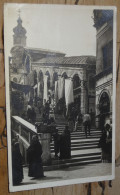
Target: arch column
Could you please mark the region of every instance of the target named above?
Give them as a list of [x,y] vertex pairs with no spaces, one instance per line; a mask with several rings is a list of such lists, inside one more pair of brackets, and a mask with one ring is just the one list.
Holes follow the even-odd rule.
[[44,82],[43,96],[43,105],[45,102],[46,101],[48,100],[48,88],[47,84],[48,80],[48,75],[44,74],[43,78]]
[[53,68],[52,71],[50,73],[50,88],[54,87],[53,86]]
[[86,96],[87,98],[86,90],[84,85],[84,81],[82,79],[81,84],[81,114],[85,114],[86,112]]
[[39,72],[37,70],[37,95],[39,98],[40,94],[40,85],[39,76]]
[[87,87],[88,88],[86,81],[86,72],[84,69],[82,73],[81,84],[81,114],[85,114],[88,110],[88,94],[87,89],[88,91]]
[[[34,92],[34,98],[36,95],[37,82],[38,77],[36,69],[34,71],[34,88],[33,86]],[[35,78],[36,75],[36,80]],[[35,81],[36,81],[36,82],[35,83]]]

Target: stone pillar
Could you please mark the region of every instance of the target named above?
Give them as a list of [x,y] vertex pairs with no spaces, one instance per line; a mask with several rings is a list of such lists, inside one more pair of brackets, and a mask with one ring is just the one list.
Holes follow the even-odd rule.
[[40,97],[40,82],[38,80],[37,87],[37,96]]
[[28,142],[31,143],[31,134],[32,133],[28,132]]
[[84,85],[84,81],[81,81],[81,114],[85,114],[87,110],[86,106],[88,105],[86,103],[87,99],[87,95],[86,90]]
[[99,105],[99,91],[96,90],[96,105],[95,109],[96,115],[96,127],[99,128],[99,123],[100,119],[99,114],[100,116]]
[[43,152],[42,155],[42,161],[44,165],[48,165],[51,164],[51,155],[50,146],[51,134],[49,133],[42,133],[41,136],[41,143]]
[[40,85],[39,76],[39,72],[37,72],[37,95],[39,98],[40,94]]
[[53,68],[51,69],[52,71],[50,74],[50,86],[52,89],[53,85]]
[[21,125],[18,126],[19,131],[19,135],[21,135]]

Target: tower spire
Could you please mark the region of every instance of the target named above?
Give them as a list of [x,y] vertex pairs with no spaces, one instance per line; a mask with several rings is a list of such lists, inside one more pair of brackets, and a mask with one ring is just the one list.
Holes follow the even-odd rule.
[[16,27],[13,29],[14,34],[13,37],[13,44],[16,45],[26,46],[26,30],[22,25],[22,20],[20,15],[21,11],[19,8],[18,12],[18,16],[17,23],[18,23]]
[[21,10],[19,8],[18,13],[18,17],[20,17]]

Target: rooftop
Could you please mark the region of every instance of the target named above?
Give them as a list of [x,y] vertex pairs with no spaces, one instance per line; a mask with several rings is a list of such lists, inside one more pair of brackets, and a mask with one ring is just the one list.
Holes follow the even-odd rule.
[[96,64],[96,57],[94,56],[72,56],[70,57],[49,57],[43,58],[37,61],[35,61],[35,63],[44,64],[72,64],[70,65],[74,64],[78,64],[85,65],[83,64],[87,65],[85,64],[94,65]]
[[26,49],[31,53],[37,53],[48,54],[50,57],[50,55],[54,56],[59,55],[65,56],[65,53],[64,53],[57,51],[50,50],[46,49],[39,48],[25,47],[25,49]]

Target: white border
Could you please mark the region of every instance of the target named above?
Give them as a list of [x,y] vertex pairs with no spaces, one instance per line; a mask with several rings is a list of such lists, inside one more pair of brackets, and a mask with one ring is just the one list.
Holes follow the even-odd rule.
[[113,104],[112,108],[113,114],[112,112],[113,125],[112,144],[112,175],[104,176],[93,177],[73,179],[58,181],[54,182],[54,181],[42,183],[40,184],[32,184],[17,186],[13,186],[12,183],[12,171],[11,166],[12,168],[11,147],[11,129],[10,110],[10,94],[9,87],[10,89],[9,76],[9,65],[8,58],[9,54],[5,52],[7,51],[7,45],[8,43],[6,41],[7,34],[6,29],[4,32],[5,53],[5,80],[6,92],[6,96],[7,124],[7,132],[8,152],[8,163],[9,183],[9,188],[10,192],[11,192],[36,189],[43,188],[59,186],[63,186],[72,184],[76,184],[90,182],[103,181],[107,180],[111,180],[115,178],[115,121],[116,117],[115,116],[116,88],[116,24],[117,18],[116,20],[117,10],[115,6],[87,6],[71,5],[59,5],[49,4],[51,5],[45,4],[22,4],[16,3],[18,4],[12,3],[5,3],[4,8],[4,28],[5,30],[7,21],[6,23],[7,18],[6,17],[5,12],[7,12],[7,5],[10,6],[14,5],[18,9],[19,7],[26,6],[52,6],[56,7],[57,6],[61,7],[63,6],[67,6],[71,8],[78,8],[78,6],[79,6],[80,9],[102,9],[113,10],[114,14],[113,19]]

